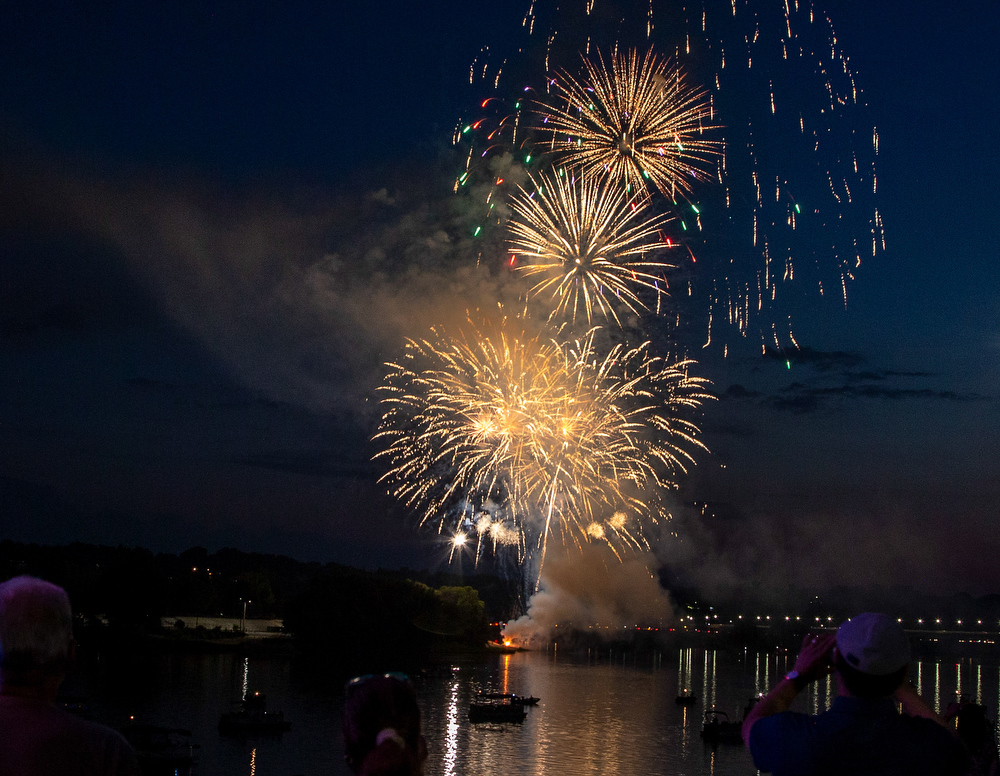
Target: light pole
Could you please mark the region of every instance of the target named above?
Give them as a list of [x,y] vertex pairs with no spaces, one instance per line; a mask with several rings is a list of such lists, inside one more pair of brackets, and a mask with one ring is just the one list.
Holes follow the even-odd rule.
[[251,601],[247,599],[248,600],[241,599],[243,606],[243,610],[241,624],[241,631],[244,636],[246,635],[245,625],[247,606]]

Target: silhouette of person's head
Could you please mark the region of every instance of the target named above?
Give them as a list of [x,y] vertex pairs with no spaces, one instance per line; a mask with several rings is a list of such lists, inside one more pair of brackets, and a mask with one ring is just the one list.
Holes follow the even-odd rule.
[[889,697],[905,681],[911,654],[909,639],[897,621],[882,613],[861,613],[841,624],[837,632],[837,650],[834,664],[845,688],[853,695],[863,698]]
[[423,765],[427,755],[426,741],[421,733],[420,712],[412,682],[403,674],[385,674],[358,677],[349,681],[345,688],[346,700],[343,721],[343,731],[345,746],[345,759],[352,772],[366,776],[418,776],[423,773]]
[[0,687],[23,686],[28,687],[50,683],[56,679],[60,680],[71,669],[75,651],[72,626],[72,615],[69,598],[63,589],[43,580],[28,576],[19,576],[0,584]]

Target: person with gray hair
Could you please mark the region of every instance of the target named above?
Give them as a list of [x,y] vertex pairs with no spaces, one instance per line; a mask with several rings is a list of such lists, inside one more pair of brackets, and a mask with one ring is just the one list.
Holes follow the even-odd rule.
[[140,772],[135,753],[122,736],[109,728],[77,718],[58,707],[55,702],[58,688],[75,663],[76,644],[73,636],[71,602],[63,589],[46,581],[28,576],[20,576],[0,584],[0,776],[137,776]]

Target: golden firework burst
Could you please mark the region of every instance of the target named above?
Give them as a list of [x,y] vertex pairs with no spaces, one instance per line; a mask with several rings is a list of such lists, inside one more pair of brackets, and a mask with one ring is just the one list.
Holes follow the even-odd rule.
[[637,205],[634,196],[602,179],[563,172],[540,175],[532,180],[530,189],[521,188],[511,201],[512,216],[508,223],[509,241],[514,269],[530,277],[540,277],[528,294],[549,296],[555,302],[549,318],[562,317],[574,321],[582,313],[589,324],[597,312],[620,325],[619,311],[626,309],[634,313],[647,308],[637,292],[642,289],[652,290],[658,301],[668,288],[666,271],[674,266],[658,258],[671,244],[661,230],[669,218],[662,214],[646,215],[648,209]]
[[662,489],[674,488],[676,475],[687,470],[696,449],[702,449],[697,426],[686,416],[708,398],[705,380],[689,375],[690,361],[669,362],[649,354],[649,342],[633,348],[618,344],[602,359],[595,348],[596,327],[580,340],[564,343],[527,331],[524,319],[504,317],[497,321],[470,322],[454,336],[435,330],[429,339],[408,342],[402,360],[391,364],[382,390],[385,413],[375,439],[385,446],[375,457],[387,460],[388,468],[382,479],[391,484],[395,496],[422,514],[422,522],[454,535],[475,527],[479,547],[492,540],[494,550],[516,546],[519,560],[537,553],[539,570],[550,534],[567,544],[602,540],[612,547],[647,546],[643,528],[657,521],[656,497]]
[[632,193],[644,192],[650,183],[673,200],[690,192],[696,179],[708,179],[715,159],[721,154],[721,143],[705,137],[713,113],[706,92],[689,83],[680,67],[650,50],[642,57],[633,48],[625,52],[612,52],[607,63],[599,51],[595,60],[583,57],[584,73],[580,80],[563,69],[550,80],[552,101],[537,102],[538,119],[533,127],[550,135],[550,145],[562,164],[621,183]]

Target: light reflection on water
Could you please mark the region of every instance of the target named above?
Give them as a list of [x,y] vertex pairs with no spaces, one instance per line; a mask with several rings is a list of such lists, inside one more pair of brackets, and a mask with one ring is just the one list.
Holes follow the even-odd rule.
[[457,676],[450,683],[447,707],[447,722],[444,752],[444,775],[451,776],[456,773],[456,765],[458,761],[459,703],[459,684]]
[[941,705],[940,701],[941,697],[940,666],[940,662],[934,662],[934,689],[933,694],[934,704],[934,708],[936,712],[940,713],[941,709]]
[[[523,653],[501,660],[491,674],[487,668],[462,668],[464,704],[480,686],[502,686],[508,691],[542,697],[540,706],[530,710],[524,725],[463,725],[460,731],[459,763],[453,772],[486,776],[500,769],[528,774],[571,773],[583,776],[611,773],[659,773],[668,776],[724,776],[756,773],[748,753],[742,747],[705,745],[699,735],[705,709],[715,707],[725,711],[731,719],[740,719],[745,703],[791,669],[795,654],[783,651],[735,654],[712,650],[686,649],[673,652],[665,661],[662,654],[644,658],[604,650],[574,658],[565,653]],[[946,662],[916,660],[911,674],[918,683],[929,670],[935,674],[934,691],[927,698],[940,709],[964,692],[972,701],[984,702],[983,685],[996,687],[1000,703],[1000,675],[995,665],[983,665],[971,660],[951,673]],[[792,708],[816,714],[828,708],[837,694],[836,678],[831,675],[805,689]],[[421,687],[430,736],[435,728],[434,677],[429,677]],[[673,699],[684,688],[702,691],[696,706],[677,705]],[[432,750],[428,773],[439,773]],[[989,710],[993,717],[997,707],[994,703]]]
[[[749,757],[741,747],[706,747],[699,737],[704,705],[722,704],[733,716],[746,699],[742,692],[724,696],[719,683],[720,655],[702,650],[686,650],[665,661],[660,654],[641,656],[607,650],[573,659],[564,652],[523,653],[500,659],[492,671],[487,667],[462,667],[463,707],[480,688],[506,686],[507,691],[541,697],[522,725],[462,725],[459,734],[460,761],[454,773],[491,775],[499,771],[532,774],[558,773],[589,774],[625,773],[708,774],[753,773]],[[429,677],[420,688],[432,753],[427,773],[452,772],[435,764],[433,732],[441,727],[435,699],[434,677]],[[690,707],[674,702],[679,690],[686,684],[702,691],[698,705]]]
[[[736,653],[692,648],[642,654],[603,649],[577,654],[564,651],[521,653],[439,666],[416,678],[430,755],[426,773],[450,776],[494,776],[498,773],[606,775],[648,772],[665,776],[726,776],[755,773],[748,754],[741,746],[708,746],[698,736],[706,708],[716,707],[737,720],[747,702],[790,669],[795,654],[782,651]],[[347,776],[339,732],[343,703],[338,686],[317,686],[315,674],[296,674],[287,660],[248,658],[226,655],[152,655],[131,666],[116,665],[83,680],[79,692],[88,696],[96,720],[118,726],[132,713],[141,722],[192,729],[200,754],[195,776],[221,774]],[[988,705],[991,718],[1000,703],[1000,674],[995,663],[916,660],[910,674],[921,693],[939,710],[961,695]],[[240,739],[221,737],[216,730],[219,716],[235,700],[252,691],[266,692],[271,709],[284,711],[293,728],[282,736]],[[466,716],[470,700],[483,688],[541,697],[523,724],[469,724]],[[814,713],[828,707],[836,693],[836,680],[832,677],[806,688],[793,708]],[[674,703],[682,688],[699,693],[698,703],[688,706]]]
[[692,681],[692,666],[693,650],[689,648],[680,650],[679,656],[678,679],[678,686],[683,690],[690,690],[693,688]]

